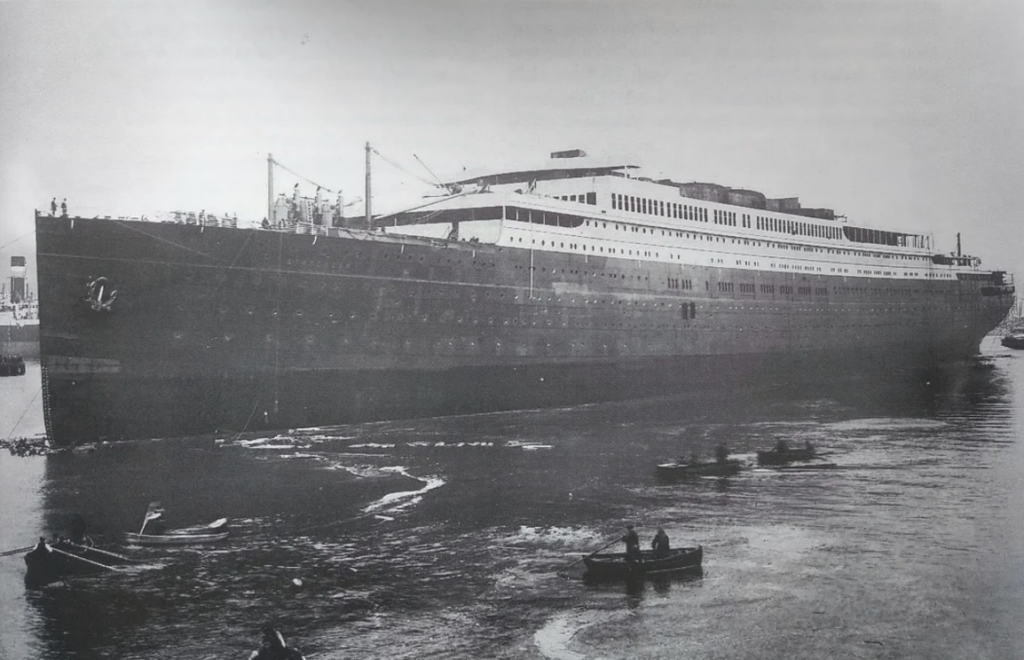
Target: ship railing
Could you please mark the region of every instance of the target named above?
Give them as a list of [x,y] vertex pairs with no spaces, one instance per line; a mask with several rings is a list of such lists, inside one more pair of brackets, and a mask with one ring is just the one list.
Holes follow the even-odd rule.
[[325,236],[329,235],[330,226],[326,225],[306,222],[297,222],[292,225],[285,227],[285,230],[302,235],[320,235]]

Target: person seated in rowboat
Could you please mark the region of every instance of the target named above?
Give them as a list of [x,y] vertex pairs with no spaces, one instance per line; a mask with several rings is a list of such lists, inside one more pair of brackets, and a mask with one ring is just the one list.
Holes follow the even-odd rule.
[[91,538],[86,535],[86,524],[81,515],[75,515],[72,519],[70,527],[70,541],[75,544],[79,545],[92,546],[93,542]]
[[28,554],[30,554],[39,556],[44,555],[50,555],[51,549],[46,540],[45,537],[40,537],[38,542],[34,549]]
[[146,522],[145,530],[145,534],[150,535],[163,535],[166,530],[166,521],[163,516],[163,510],[158,510],[160,511],[153,512]]
[[774,450],[779,453],[784,453],[788,451],[788,445],[785,439],[779,438],[776,443]]
[[669,538],[662,528],[658,528],[657,532],[652,541],[651,545],[656,559],[667,557],[670,553],[670,547]]
[[724,464],[728,462],[729,451],[726,445],[720,444],[716,446],[715,451],[716,461],[720,464]]
[[630,561],[642,561],[642,554],[640,547],[639,538],[632,524],[626,525],[627,533],[621,538],[626,546],[626,558]]
[[305,660],[304,655],[296,648],[287,645],[280,632],[278,632],[275,628],[268,624],[263,626],[263,637],[261,647],[250,655],[249,660]]

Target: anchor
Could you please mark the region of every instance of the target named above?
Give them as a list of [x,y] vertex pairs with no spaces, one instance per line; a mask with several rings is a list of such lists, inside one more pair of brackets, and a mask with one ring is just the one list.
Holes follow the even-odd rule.
[[87,284],[87,295],[85,299],[89,304],[91,309],[98,312],[103,311],[110,312],[112,303],[114,302],[117,296],[117,290],[112,290],[106,277],[98,277]]

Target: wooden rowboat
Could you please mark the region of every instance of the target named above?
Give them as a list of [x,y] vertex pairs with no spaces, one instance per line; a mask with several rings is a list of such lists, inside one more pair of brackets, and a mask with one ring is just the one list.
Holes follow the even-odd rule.
[[130,532],[125,533],[125,541],[130,544],[145,546],[176,546],[211,543],[228,539],[227,518],[221,518],[204,527],[185,530],[176,530],[161,534],[145,534]]
[[757,460],[760,465],[783,465],[790,462],[797,461],[808,461],[814,459],[816,456],[815,448],[808,442],[803,448],[790,448],[784,440],[779,440],[774,448],[765,450],[764,449],[756,450]]
[[701,569],[703,553],[702,546],[678,548],[670,550],[668,556],[655,559],[653,550],[642,551],[641,561],[628,561],[625,553],[605,553],[590,555],[582,558],[587,570],[585,577],[589,579],[607,580],[637,579],[671,572]]
[[658,476],[667,478],[708,477],[716,477],[731,476],[739,473],[742,468],[742,462],[736,459],[731,459],[724,461],[698,462],[673,462],[658,464],[656,468]]
[[26,582],[35,585],[40,585],[67,577],[94,574],[113,571],[117,571],[119,566],[128,561],[126,557],[114,553],[76,544],[66,540],[60,540],[50,544],[41,539],[37,546],[24,556],[27,569]]

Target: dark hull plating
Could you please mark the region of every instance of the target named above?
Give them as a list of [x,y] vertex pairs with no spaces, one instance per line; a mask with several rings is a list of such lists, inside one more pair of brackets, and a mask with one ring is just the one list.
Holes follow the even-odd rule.
[[27,359],[35,359],[39,357],[39,327],[36,323],[29,325],[0,325],[0,353],[8,355],[18,355]]
[[[361,421],[553,406],[654,395],[676,395],[831,380],[842,374],[902,365],[916,370],[975,353],[983,336],[1000,322],[1012,302],[1012,294],[983,295],[984,281],[900,281],[714,268],[400,238],[350,231],[332,237],[158,223],[37,217],[38,272],[45,411],[50,439],[59,446],[94,440],[277,429]],[[815,295],[718,294],[721,282],[807,286]],[[696,282],[693,291],[669,290],[665,282],[680,277]]]

